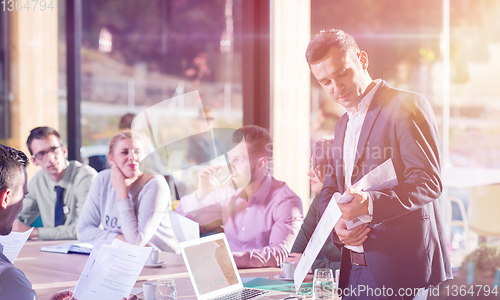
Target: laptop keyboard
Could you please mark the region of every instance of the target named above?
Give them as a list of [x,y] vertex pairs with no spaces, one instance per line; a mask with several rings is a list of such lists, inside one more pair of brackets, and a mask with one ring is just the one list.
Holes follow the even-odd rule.
[[251,299],[258,296],[269,293],[269,291],[255,289],[245,288],[242,290],[240,290],[215,299],[213,300],[242,300]]

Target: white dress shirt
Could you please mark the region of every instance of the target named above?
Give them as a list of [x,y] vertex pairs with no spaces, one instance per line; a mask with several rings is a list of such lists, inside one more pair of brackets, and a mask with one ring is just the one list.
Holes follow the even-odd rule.
[[[346,190],[352,185],[351,178],[353,173],[356,156],[356,152],[360,134],[365,117],[371,102],[382,81],[377,78],[375,87],[372,88],[371,91],[366,94],[358,105],[358,112],[353,112],[347,111],[349,121],[348,119],[343,148],[343,158],[344,168],[345,186]],[[368,195],[369,206],[368,208],[369,214],[359,217],[364,223],[368,223],[372,221],[373,206],[373,202],[369,194]],[[363,245],[357,246],[351,246],[345,245],[346,248],[356,252],[364,252]]]

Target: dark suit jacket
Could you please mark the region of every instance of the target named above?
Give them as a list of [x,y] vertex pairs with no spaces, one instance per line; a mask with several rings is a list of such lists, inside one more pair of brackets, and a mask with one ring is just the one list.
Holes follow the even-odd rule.
[[[437,284],[452,277],[450,262],[438,203],[436,201],[442,192],[442,184],[440,179],[439,136],[435,116],[428,101],[419,94],[392,88],[384,81],[376,92],[367,112],[361,131],[357,148],[354,169],[351,182],[355,183],[370,171],[392,157],[399,184],[390,189],[369,192],[373,200],[373,211],[372,230],[363,245],[367,264],[378,286],[392,287],[397,294],[397,289],[403,287],[424,287]],[[326,179],[323,189],[320,194],[320,210],[323,214],[334,192],[344,193],[345,187],[343,160],[343,146],[348,117],[346,113],[338,123],[335,130],[334,149],[334,174]],[[340,284],[341,289],[347,287],[351,265],[348,251],[343,248]],[[338,242],[338,237],[332,232],[332,238]]]

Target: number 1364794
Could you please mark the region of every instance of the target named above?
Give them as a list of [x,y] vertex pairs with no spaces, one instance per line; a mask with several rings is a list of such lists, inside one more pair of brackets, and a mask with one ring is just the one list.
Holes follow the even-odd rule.
[[44,11],[48,10],[53,12],[55,7],[54,8],[53,0],[2,0],[0,3],[0,8],[4,11],[10,11],[8,12],[17,11],[19,12],[24,11]]

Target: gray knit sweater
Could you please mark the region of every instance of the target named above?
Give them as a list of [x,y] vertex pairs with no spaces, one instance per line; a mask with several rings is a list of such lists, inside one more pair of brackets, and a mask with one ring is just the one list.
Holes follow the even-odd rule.
[[118,201],[116,193],[111,183],[111,170],[103,170],[97,176],[91,186],[84,209],[80,216],[78,227],[78,240],[89,242],[101,240],[107,241],[112,240],[119,234],[123,234],[128,243],[142,246],[147,245],[156,247],[163,251],[180,253],[177,240],[173,231],[168,213],[171,208],[171,196],[169,187],[164,177],[145,174],[130,189],[128,199]]

